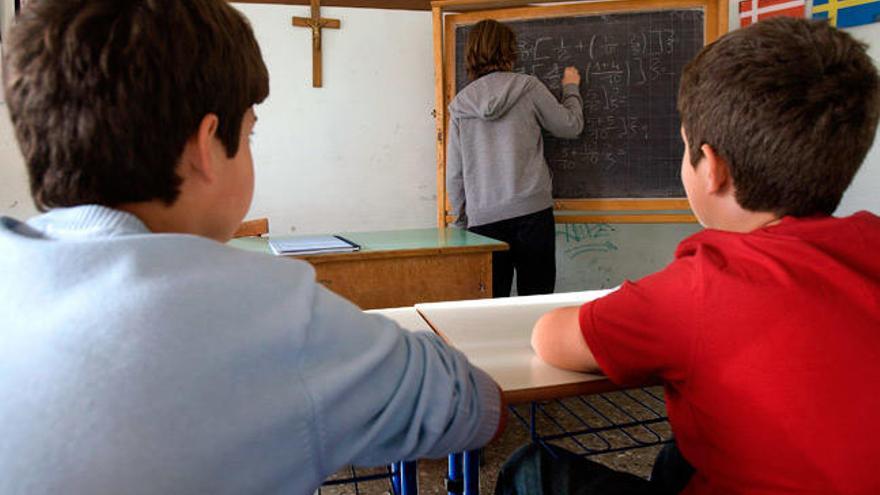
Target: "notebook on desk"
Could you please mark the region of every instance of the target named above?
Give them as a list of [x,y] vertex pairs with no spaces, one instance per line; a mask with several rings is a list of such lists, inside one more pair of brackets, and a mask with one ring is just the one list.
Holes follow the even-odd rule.
[[357,244],[337,235],[318,235],[314,236],[277,237],[269,239],[268,243],[270,248],[275,255],[288,255],[351,252],[360,250],[360,246]]

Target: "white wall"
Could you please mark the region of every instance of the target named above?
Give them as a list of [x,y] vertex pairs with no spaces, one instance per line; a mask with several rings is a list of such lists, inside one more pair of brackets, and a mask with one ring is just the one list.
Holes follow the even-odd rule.
[[652,224],[648,225],[606,224],[557,224],[557,275],[556,292],[562,292],[615,287],[625,280],[635,280],[659,270],[672,261],[676,247],[682,239],[702,229],[698,224]]
[[[875,138],[875,142],[853,183],[844,196],[837,212],[838,215],[846,215],[861,210],[868,210],[880,215],[880,138]],[[878,66],[880,66],[880,22],[856,27],[848,30],[852,35],[869,45],[869,52],[874,59]]]
[[14,0],[0,0],[0,32],[2,32],[2,37],[5,38],[6,33],[15,15]]
[[250,216],[269,216],[272,233],[375,230],[428,227],[436,224],[436,174],[433,118],[430,113],[434,107],[432,27],[430,13],[361,9],[322,8],[322,16],[341,19],[342,30],[324,30],[324,88],[311,88],[311,35],[308,29],[290,27],[293,15],[308,16],[308,8],[272,5],[238,4],[252,22],[271,75],[271,96],[256,110],[259,118],[253,143],[257,177],[256,194]]
[[0,216],[5,215],[21,218],[27,218],[37,213],[30,198],[25,166],[19,150],[8,114],[5,102],[0,102]]

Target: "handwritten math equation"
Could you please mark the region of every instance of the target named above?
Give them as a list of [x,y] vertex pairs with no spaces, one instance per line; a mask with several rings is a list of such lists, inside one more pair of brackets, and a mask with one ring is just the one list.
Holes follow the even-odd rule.
[[568,39],[564,37],[541,36],[536,38],[522,37],[518,40],[518,72],[534,75],[546,83],[551,90],[561,90],[561,77],[565,66],[574,65],[581,71],[585,116],[585,140],[595,143],[612,139],[649,139],[649,122],[642,117],[628,112],[628,97],[632,88],[667,79],[677,80],[677,74],[671,66],[670,60],[679,42],[673,28],[662,28],[630,32],[623,35],[605,34],[593,34],[583,38]]
[[[643,85],[651,81],[675,75],[668,66],[666,59],[675,52],[677,41],[674,29],[651,29],[643,32],[626,33],[626,41],[619,36],[604,34],[594,34],[585,39],[568,40],[549,36],[542,36],[535,39],[519,39],[518,46],[519,71],[537,76],[546,80],[557,80],[550,89],[558,89],[562,71],[567,66],[582,61],[585,54],[589,59],[584,67],[577,67],[584,73],[584,82],[588,87],[595,83],[614,85]],[[606,108],[610,108],[610,101],[606,100]]]

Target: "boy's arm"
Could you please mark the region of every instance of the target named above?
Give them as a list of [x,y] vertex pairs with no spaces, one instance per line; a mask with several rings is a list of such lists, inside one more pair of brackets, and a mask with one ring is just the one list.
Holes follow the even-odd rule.
[[486,373],[470,364],[464,355],[447,345],[436,334],[403,330],[394,322],[379,315],[362,313],[357,307],[322,287],[317,287],[315,306],[306,346],[301,356],[301,369],[314,406],[320,457],[325,466],[337,467],[346,465],[377,466],[401,460],[443,456],[449,453],[480,448],[499,432],[503,406],[498,386]]
[[695,350],[695,343],[703,324],[703,306],[698,262],[691,255],[678,253],[678,258],[663,270],[645,277],[635,282],[624,281],[617,290],[578,307],[561,308],[545,315],[536,323],[532,341],[537,353],[550,364],[567,369],[590,372],[600,371],[618,385],[642,385],[662,380],[680,382],[687,379]]
[[463,177],[463,167],[461,154],[458,122],[457,119],[451,119],[448,137],[448,142],[446,158],[446,189],[451,209],[450,213],[454,218],[453,223],[456,227],[463,228],[467,228],[467,220],[465,212],[465,189]]
[[551,92],[542,83],[538,82],[532,92],[538,120],[541,126],[556,137],[572,139],[577,137],[582,132],[584,125],[584,113],[583,104],[578,84],[563,84],[562,103],[558,102]]
[[508,421],[508,404],[499,386],[498,391],[500,403],[500,413],[497,427],[495,433],[489,443],[496,441],[502,435],[506,428]]
[[554,366],[565,369],[583,372],[594,372],[601,371],[592,352],[587,344],[580,327],[579,314],[580,306],[573,306],[556,309],[547,313],[540,318],[534,327],[531,340],[532,347],[543,360]]

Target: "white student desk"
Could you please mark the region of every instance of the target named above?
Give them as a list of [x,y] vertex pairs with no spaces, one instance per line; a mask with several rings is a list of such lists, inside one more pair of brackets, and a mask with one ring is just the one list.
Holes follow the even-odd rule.
[[[402,308],[374,311],[396,320],[403,327],[415,330],[432,329],[449,343],[464,353],[473,364],[488,372],[499,385],[508,404],[528,403],[615,391],[621,388],[602,375],[566,371],[548,365],[535,354],[530,343],[532,328],[541,316],[554,308],[579,305],[611,293],[612,289],[545,295],[416,304],[415,308]],[[479,456],[475,453],[452,454],[449,459],[449,494],[479,494]],[[645,424],[666,420],[654,411],[654,419],[648,419]],[[657,436],[658,442],[641,444],[645,446],[660,443],[664,440]],[[640,424],[642,420],[637,420],[624,427]]]
[[[606,290],[519,297],[416,304],[415,309],[440,336],[467,356],[472,363],[486,371],[498,384],[508,404],[525,403],[605,392],[619,388],[602,375],[573,372],[552,367],[539,358],[531,348],[530,340],[533,326],[541,316],[554,308],[577,305],[600,297],[612,291]],[[479,493],[479,456],[476,451],[449,455],[448,494],[475,495]]]
[[555,308],[582,304],[610,293],[612,289],[520,297],[417,304],[415,308],[434,330],[449,343],[464,353],[472,363],[488,372],[499,385],[507,401],[512,404],[599,393],[619,389],[602,375],[573,372],[549,366],[535,354],[530,345],[532,328],[541,315]]
[[397,308],[372,310],[364,311],[367,313],[382,315],[393,320],[402,327],[412,331],[419,331],[421,330],[431,332],[435,331],[430,326],[414,307],[403,307]]

